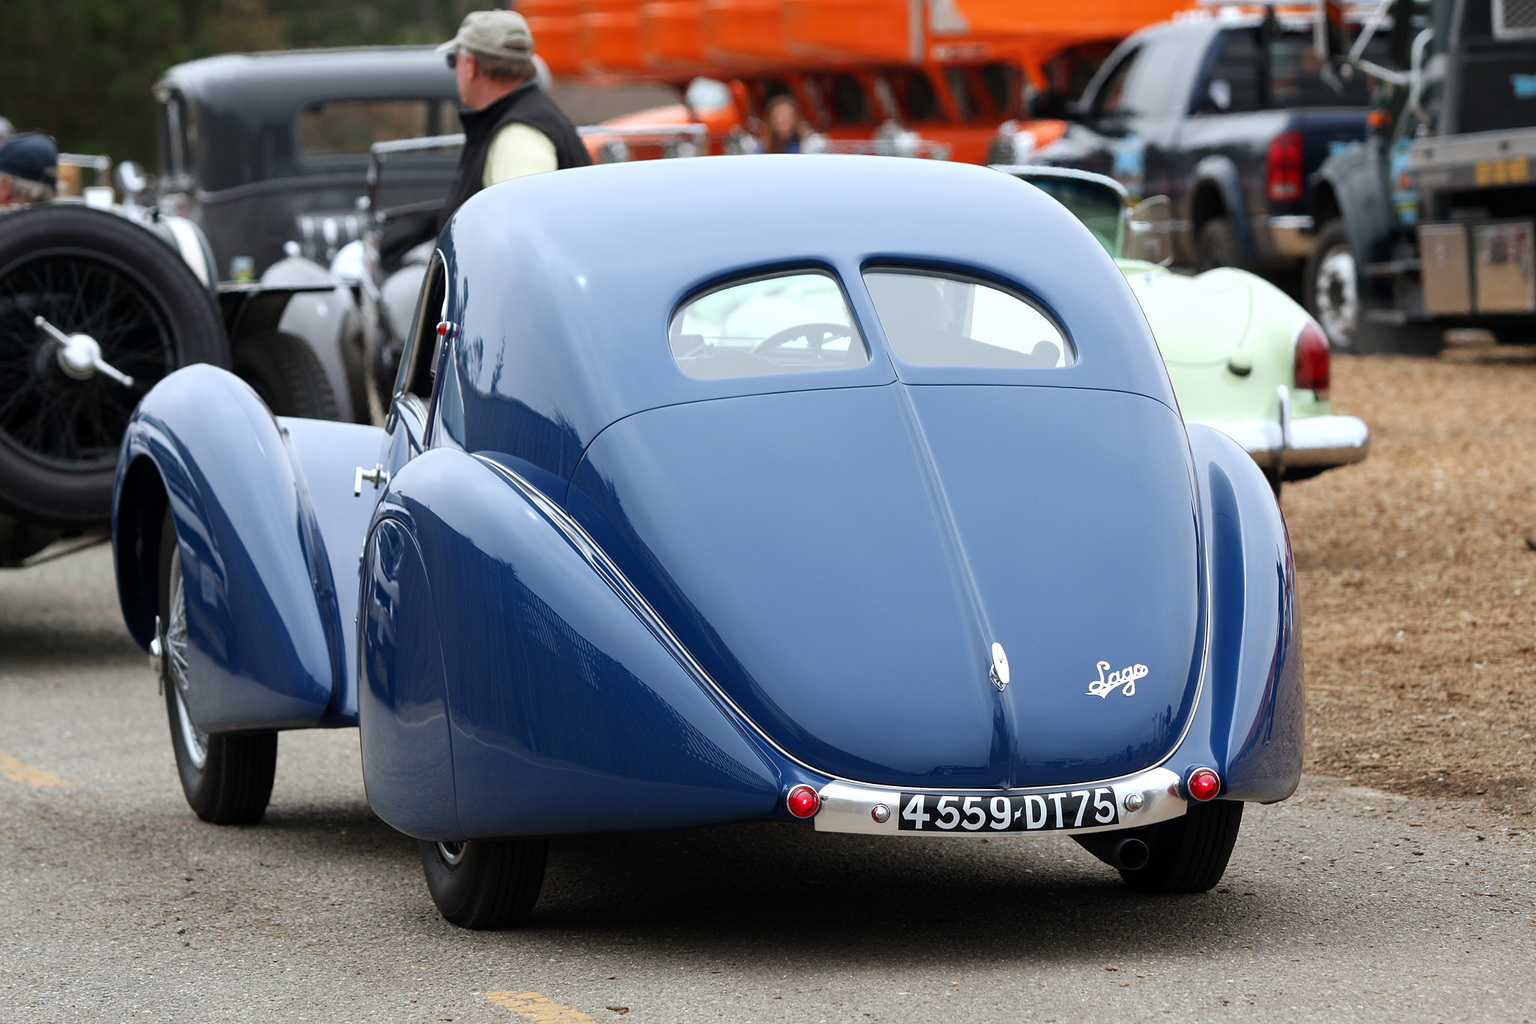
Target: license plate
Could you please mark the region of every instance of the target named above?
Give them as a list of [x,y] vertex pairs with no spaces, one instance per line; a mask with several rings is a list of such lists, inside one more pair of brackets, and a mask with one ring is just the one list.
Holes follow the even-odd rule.
[[1110,786],[1034,794],[985,796],[924,793],[902,793],[898,823],[898,830],[958,833],[993,833],[1047,831],[1108,826],[1119,823],[1118,807],[1114,790]]

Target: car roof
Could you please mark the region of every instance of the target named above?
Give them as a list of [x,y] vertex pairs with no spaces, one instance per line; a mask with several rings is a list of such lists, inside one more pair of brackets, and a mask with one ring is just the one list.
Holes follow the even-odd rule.
[[[520,178],[488,188],[470,199],[452,219],[441,242],[449,270],[448,317],[460,326],[456,358],[468,424],[477,401],[509,400],[557,424],[578,447],[622,416],[664,405],[761,393],[887,384],[1009,384],[1110,389],[1138,393],[1177,408],[1162,361],[1134,296],[1101,244],[1068,211],[1032,185],[979,166],[894,157],[781,155],[660,160],[594,166]],[[668,323],[682,301],[728,280],[799,267],[831,269],[841,278],[873,356],[860,368],[714,380],[691,379],[678,369],[668,344]],[[888,355],[860,271],[872,265],[913,265],[977,275],[1024,293],[1055,315],[1079,351],[1076,365],[1059,369],[987,369],[899,366]]]
[[155,89],[158,97],[173,89],[200,106],[256,112],[273,110],[275,116],[288,117],[298,105],[321,99],[456,96],[455,78],[435,48],[422,46],[383,46],[279,51],[214,56],[177,65],[165,71]]

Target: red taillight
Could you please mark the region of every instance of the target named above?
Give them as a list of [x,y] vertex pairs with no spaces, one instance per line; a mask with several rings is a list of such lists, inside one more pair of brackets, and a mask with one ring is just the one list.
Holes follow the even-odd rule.
[[1197,801],[1205,802],[1215,798],[1220,793],[1221,785],[1219,777],[1215,771],[1206,767],[1202,767],[1195,770],[1190,774],[1186,784],[1190,797]]
[[799,818],[809,818],[816,814],[819,808],[819,796],[814,788],[808,785],[801,784],[791,788],[786,797],[786,805],[791,814]]
[[1294,202],[1303,199],[1304,173],[1304,161],[1303,138],[1300,130],[1294,129],[1282,133],[1271,142],[1268,153],[1267,174],[1267,195],[1270,202]]
[[1294,344],[1295,389],[1314,391],[1318,401],[1328,400],[1330,381],[1330,347],[1326,336],[1318,324],[1308,319],[1298,332]]

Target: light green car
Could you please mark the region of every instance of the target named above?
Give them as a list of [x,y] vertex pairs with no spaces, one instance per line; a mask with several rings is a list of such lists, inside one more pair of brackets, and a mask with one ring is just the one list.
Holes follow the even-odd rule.
[[1281,481],[1306,478],[1327,469],[1364,460],[1369,450],[1369,429],[1358,417],[1333,415],[1329,396],[1330,352],[1325,333],[1301,306],[1263,278],[1236,268],[1219,268],[1194,276],[1177,273],[1146,259],[1127,258],[1133,253],[1155,257],[1159,236],[1156,213],[1167,208],[1162,196],[1147,200],[1132,210],[1125,189],[1114,179],[1088,172],[1055,167],[999,166],[999,170],[1035,185],[1063,204],[1094,233],[1116,261],[1139,301],[1161,351],[1185,420],[1216,426],[1246,449],[1268,476],[1278,495]]

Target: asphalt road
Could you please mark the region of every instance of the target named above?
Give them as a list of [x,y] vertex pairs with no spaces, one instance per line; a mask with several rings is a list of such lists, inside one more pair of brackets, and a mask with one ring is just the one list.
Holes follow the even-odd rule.
[[496,1021],[524,1024],[727,1022],[1194,1021],[1536,1021],[1536,839],[1529,814],[1498,815],[1483,804],[1421,802],[1311,777],[1291,802],[1249,809],[1233,863],[1217,892],[1179,899],[1136,896],[1068,839],[893,841],[830,835],[787,825],[556,841],[535,923],[516,933],[468,934],[442,922],[427,897],[414,844],[371,816],[361,784],[355,731],[288,734],[281,739],[277,783],[266,822],[251,828],[215,828],[194,819],[178,791],[162,703],[143,654],[127,639],[117,613],[108,551],[99,549],[25,571],[0,573],[0,1021]]

